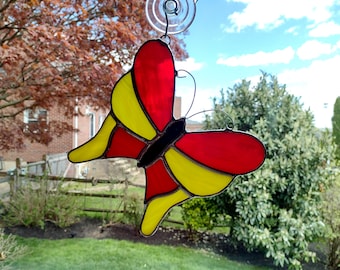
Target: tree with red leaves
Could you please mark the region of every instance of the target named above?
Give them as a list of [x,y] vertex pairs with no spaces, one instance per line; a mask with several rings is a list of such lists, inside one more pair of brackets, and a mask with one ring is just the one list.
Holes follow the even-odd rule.
[[[145,1],[135,0],[130,1],[108,0],[99,1],[91,0],[67,0],[63,1],[53,0],[5,0],[0,2],[0,150],[19,149],[22,145],[25,137],[37,142],[48,144],[54,136],[58,136],[73,129],[71,121],[40,121],[34,128],[34,133],[26,128],[22,115],[24,111],[42,108],[46,110],[53,107],[59,107],[61,112],[68,120],[73,116],[75,106],[85,104],[98,108],[107,106],[114,83],[122,75],[125,67],[130,65],[135,53],[142,43],[151,38],[156,38],[161,35],[150,28],[145,16]],[[171,46],[176,58],[181,59],[186,57],[184,42],[176,38],[172,38]]]

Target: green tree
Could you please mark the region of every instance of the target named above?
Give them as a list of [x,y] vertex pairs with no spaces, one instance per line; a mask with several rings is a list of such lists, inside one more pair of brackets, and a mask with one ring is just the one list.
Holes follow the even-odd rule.
[[229,121],[229,115],[234,121],[234,129],[248,131],[262,140],[266,147],[267,157],[263,166],[256,172],[243,176],[239,176],[226,191],[218,196],[208,199],[218,206],[212,209],[219,209],[220,213],[231,216],[232,220],[231,235],[241,241],[250,250],[259,249],[265,252],[266,256],[273,258],[275,263],[280,266],[288,265],[292,269],[301,269],[301,263],[312,259],[316,256],[308,248],[309,243],[322,235],[325,227],[320,214],[320,208],[321,194],[329,184],[332,178],[327,167],[333,154],[333,148],[330,134],[316,129],[313,123],[313,116],[310,111],[305,111],[299,99],[287,92],[285,86],[279,84],[276,77],[263,73],[260,80],[255,87],[251,87],[251,82],[244,80],[225,92],[221,91],[221,98],[214,100],[215,113],[211,116],[207,116],[205,123],[207,128],[225,127]]
[[340,97],[337,97],[337,98],[334,105],[334,111],[332,119],[332,130],[334,141],[336,145],[336,158],[339,162],[340,160]]

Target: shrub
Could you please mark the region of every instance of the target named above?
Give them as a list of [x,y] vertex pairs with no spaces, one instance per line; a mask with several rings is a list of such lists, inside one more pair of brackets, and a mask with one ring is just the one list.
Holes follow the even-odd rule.
[[51,187],[50,182],[44,177],[40,177],[33,182],[29,182],[26,184],[21,186],[12,196],[9,203],[6,204],[6,212],[4,218],[5,223],[10,226],[16,225],[33,226],[37,226],[44,228],[47,221],[51,222],[60,227],[66,227],[77,221],[78,208],[74,197],[69,196],[63,193],[61,189],[61,182],[58,183],[56,187]]
[[10,234],[11,235],[5,235],[4,231],[1,227],[0,230],[0,269],[4,270],[8,270],[11,269],[10,265],[17,259],[26,254],[28,249],[24,246],[18,244],[14,236]]
[[122,221],[128,224],[130,224],[136,227],[137,228],[142,218],[143,212],[143,206],[142,201],[140,197],[137,193],[133,193],[131,194],[126,194],[123,199],[124,211]]
[[196,198],[185,202],[182,206],[182,216],[185,226],[189,231],[194,232],[200,229],[204,228],[209,230],[213,228],[217,221],[217,214],[214,213],[218,212],[212,208],[216,208],[216,206],[201,198]]
[[313,116],[309,110],[306,111],[298,98],[288,93],[285,86],[280,84],[275,76],[262,73],[260,80],[253,88],[249,81],[244,80],[225,92],[221,91],[221,98],[213,100],[216,111],[206,119],[206,128],[211,129],[226,126],[228,114],[233,118],[235,129],[249,132],[259,137],[265,145],[267,152],[266,160],[260,169],[250,174],[238,176],[228,188],[221,194],[210,199],[218,206],[216,209],[225,214],[230,215],[232,219],[231,235],[242,243],[250,250],[261,250],[279,266],[287,266],[291,269],[302,269],[302,262],[315,259],[315,254],[309,250],[309,243],[314,241],[323,234],[325,226],[322,217],[320,207],[323,193],[334,179],[334,175],[328,170],[334,159],[334,146],[330,132],[317,129],[313,121]]
[[325,224],[326,222],[327,230],[326,238],[328,246],[328,268],[332,270],[340,270],[340,202],[339,198],[340,190],[340,175],[337,181],[330,189],[326,191],[324,195],[323,208],[323,213]]

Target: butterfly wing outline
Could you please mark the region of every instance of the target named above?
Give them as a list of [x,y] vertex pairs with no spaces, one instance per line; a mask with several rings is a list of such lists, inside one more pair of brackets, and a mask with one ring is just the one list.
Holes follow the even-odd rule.
[[[226,130],[218,131],[188,133],[184,131],[178,139],[170,144],[151,164],[144,166],[146,176],[145,207],[144,215],[141,224],[141,233],[146,236],[152,235],[166,214],[173,206],[177,205],[194,196],[209,196],[220,193],[226,188],[236,175],[248,173],[258,168],[264,161],[265,151],[261,142],[249,134]],[[145,43],[137,52],[132,69],[117,82],[113,90],[111,101],[112,107],[110,112],[96,136],[88,142],[70,152],[68,156],[71,162],[81,162],[98,158],[125,157],[140,160],[149,147],[165,132],[170,123],[175,121],[173,114],[173,109],[175,86],[175,70],[173,57],[167,45],[159,40],[152,40]]]
[[164,129],[168,122],[173,120],[173,110],[175,75],[174,62],[170,51],[166,44],[159,40],[149,40],[139,50],[136,55],[132,69],[121,77],[114,87],[111,99],[111,110],[97,134],[87,142],[68,153],[68,157],[71,162],[77,163],[101,158],[114,157],[129,157],[138,159],[141,151],[147,144],[158,136]]
[[[82,162],[100,158],[123,157],[134,158],[139,160],[145,150],[151,142],[159,137],[169,123],[174,120],[173,115],[173,111],[175,80],[175,74],[174,61],[171,53],[167,45],[159,40],[152,40],[145,43],[137,53],[131,70],[120,78],[116,84],[112,92],[111,105],[111,110],[97,134],[91,140],[68,153],[68,157],[71,162]],[[175,193],[179,186],[168,173],[164,166],[162,160],[145,169],[147,182],[145,196],[145,202],[147,206],[150,200],[162,194]],[[164,210],[160,210],[162,213],[160,219],[156,218],[157,225],[172,203]],[[144,223],[148,224],[149,218],[144,218]],[[157,226],[153,226],[152,233]],[[178,203],[178,197],[174,200]],[[156,220],[153,215],[152,220]],[[151,234],[146,232],[145,235]],[[189,197],[185,195],[185,199]]]

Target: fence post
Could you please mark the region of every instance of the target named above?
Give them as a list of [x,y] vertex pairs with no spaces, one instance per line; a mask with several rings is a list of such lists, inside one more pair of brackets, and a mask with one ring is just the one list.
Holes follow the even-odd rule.
[[47,174],[48,163],[48,159],[46,154],[44,154],[42,158],[42,159],[44,162],[44,164],[42,164],[42,171],[43,175]]
[[9,181],[10,191],[10,197],[12,197],[13,196],[15,192],[14,188],[15,184],[14,181],[15,183],[15,176],[16,172],[14,170],[13,175],[11,172]]
[[10,182],[10,195],[12,196],[17,190],[19,186],[20,176],[21,171],[22,167],[22,159],[20,158],[16,158],[16,167],[14,171],[14,173],[11,177]]
[[128,195],[128,188],[129,182],[127,177],[125,177],[124,184],[124,188],[123,209],[125,215],[127,211]]

